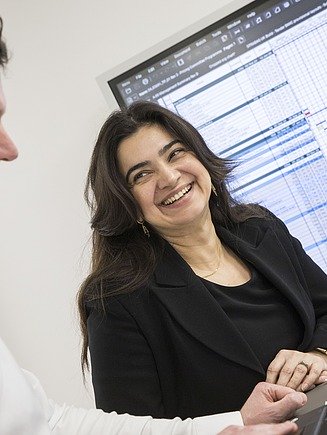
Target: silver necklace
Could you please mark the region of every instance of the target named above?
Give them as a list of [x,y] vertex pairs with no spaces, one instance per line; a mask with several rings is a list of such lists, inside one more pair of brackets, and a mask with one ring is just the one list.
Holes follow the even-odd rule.
[[205,275],[201,275],[201,278],[207,278],[215,274],[218,270],[220,266],[222,254],[222,245],[220,245],[220,252],[219,261],[218,265],[213,272],[209,272],[211,273]]
[[216,269],[212,272],[206,275],[203,275],[202,278],[207,278],[215,274],[218,270],[220,265],[218,265]]

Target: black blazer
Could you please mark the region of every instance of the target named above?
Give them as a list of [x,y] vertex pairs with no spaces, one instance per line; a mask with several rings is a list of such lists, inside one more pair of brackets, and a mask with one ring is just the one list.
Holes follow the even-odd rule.
[[[157,268],[149,285],[130,294],[105,299],[106,315],[92,303],[88,304],[88,325],[92,375],[97,407],[107,411],[127,412],[132,414],[171,418],[177,415],[183,418],[240,409],[256,383],[265,379],[266,367],[262,366],[248,344],[219,306],[213,303],[213,299],[199,278],[171,246],[167,243],[162,261]],[[220,227],[216,228],[218,236],[242,258],[253,264],[288,300],[298,313],[303,323],[303,339],[297,349],[304,351],[319,347],[327,348],[327,277],[305,252],[299,241],[292,237],[283,223],[277,219],[262,219],[252,218],[230,230]]]

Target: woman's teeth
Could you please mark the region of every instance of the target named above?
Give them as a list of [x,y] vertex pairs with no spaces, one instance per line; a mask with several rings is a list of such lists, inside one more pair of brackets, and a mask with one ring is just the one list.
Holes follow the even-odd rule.
[[191,190],[192,186],[192,184],[190,184],[179,192],[177,193],[173,196],[162,202],[162,205],[169,205],[177,201],[187,193]]

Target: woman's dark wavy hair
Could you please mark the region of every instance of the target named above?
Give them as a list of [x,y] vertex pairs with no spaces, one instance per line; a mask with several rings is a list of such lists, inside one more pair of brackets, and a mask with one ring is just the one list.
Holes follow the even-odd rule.
[[7,48],[5,43],[3,39],[2,40],[3,21],[1,17],[0,18],[0,65],[3,69],[8,62],[9,58]]
[[[243,221],[247,218],[260,215],[258,208],[250,205],[239,205],[232,197],[227,187],[230,173],[234,166],[233,162],[217,157],[207,146],[199,132],[188,122],[174,113],[154,103],[143,101],[135,103],[128,108],[113,112],[106,121],[100,131],[92,156],[85,192],[85,198],[91,210],[93,235],[93,247],[91,272],[82,285],[78,297],[78,302],[83,339],[82,356],[82,367],[88,367],[87,353],[88,343],[86,302],[99,303],[104,308],[103,299],[109,296],[132,292],[146,283],[154,271],[163,249],[163,240],[150,225],[146,223],[151,235],[149,238],[145,236],[137,223],[138,207],[124,178],[120,172],[117,157],[117,151],[121,142],[145,126],[157,125],[187,146],[209,172],[212,182],[216,189],[218,197],[212,194],[209,203],[214,223],[226,226]],[[219,202],[217,207],[217,197]]]

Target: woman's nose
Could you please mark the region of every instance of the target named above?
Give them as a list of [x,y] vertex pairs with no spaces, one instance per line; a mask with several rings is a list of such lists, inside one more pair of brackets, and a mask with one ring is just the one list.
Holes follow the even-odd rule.
[[164,189],[166,187],[172,187],[176,186],[180,177],[180,172],[176,169],[168,165],[165,165],[160,168],[158,180],[158,186],[160,189]]

